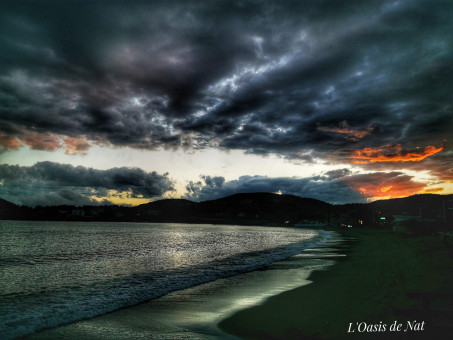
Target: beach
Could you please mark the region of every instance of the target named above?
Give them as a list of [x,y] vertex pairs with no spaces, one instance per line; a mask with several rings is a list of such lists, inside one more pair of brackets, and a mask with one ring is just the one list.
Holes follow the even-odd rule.
[[[394,315],[394,308],[418,308],[420,302],[409,299],[406,294],[410,292],[451,292],[453,285],[453,265],[451,249],[437,237],[425,237],[413,238],[387,231],[358,229],[342,232],[356,240],[344,260],[331,267],[326,271],[316,271],[308,278],[315,283],[269,298],[264,304],[239,312],[220,323],[221,329],[245,339],[356,339],[381,338],[411,339],[415,338],[444,339],[450,338],[450,333],[447,328],[436,328],[436,326],[448,326],[452,320],[440,320],[428,321],[430,312],[426,311],[425,320],[417,319],[420,323],[425,321],[424,330],[406,330],[408,321],[415,320]],[[376,325],[375,330],[359,332],[357,324],[363,329],[363,322],[367,325]],[[400,331],[391,331],[390,327],[395,322],[404,324]],[[451,301],[439,301],[440,307],[452,309]],[[356,331],[347,333],[349,329]]]
[[[390,332],[390,325],[396,321],[406,324],[409,319],[395,316],[394,308],[407,308],[417,306],[418,302],[407,298],[406,293],[415,291],[430,292],[451,291],[453,279],[452,271],[451,250],[437,237],[412,238],[386,231],[361,229],[340,231],[341,237],[336,236],[319,247],[307,250],[300,254],[283,261],[276,262],[265,269],[218,280],[180,291],[173,292],[155,300],[90,319],[42,331],[29,336],[24,339],[75,339],[79,338],[102,339],[339,339],[358,339],[393,338],[398,339],[429,338],[444,339],[444,329],[435,329],[433,323],[424,324],[424,330],[405,332]],[[359,332],[364,323],[371,325],[381,325],[380,331]],[[384,332],[382,325],[387,325]]]

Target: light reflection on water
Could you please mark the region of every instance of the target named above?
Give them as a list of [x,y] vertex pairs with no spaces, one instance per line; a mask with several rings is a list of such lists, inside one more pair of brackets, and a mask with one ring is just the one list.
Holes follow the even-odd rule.
[[316,232],[297,229],[258,227],[175,224],[63,222],[46,222],[0,221],[0,332],[5,330],[18,337],[15,325],[19,325],[29,332],[41,327],[50,326],[100,314],[164,294],[172,290],[185,288],[221,277],[255,269],[278,258],[293,255],[302,242],[318,237]]
[[1,222],[2,241],[1,246],[1,264],[0,271],[3,279],[0,285],[1,293],[26,293],[47,287],[54,289],[85,285],[140,273],[159,272],[216,260],[241,253],[260,251],[301,240],[301,232],[292,233],[285,229],[276,229],[253,227],[217,226],[204,226],[176,224],[145,224],[123,223],[110,224],[100,223],[36,222]]

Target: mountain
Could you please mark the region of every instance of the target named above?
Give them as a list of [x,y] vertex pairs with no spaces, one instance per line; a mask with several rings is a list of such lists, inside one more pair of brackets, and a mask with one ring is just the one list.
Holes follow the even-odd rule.
[[383,227],[391,225],[395,218],[416,219],[448,227],[453,221],[453,195],[440,195],[430,194],[416,195],[404,198],[375,201],[370,203],[356,204],[334,205],[314,199],[288,195],[280,195],[269,193],[241,193],[214,200],[199,202],[195,202],[183,199],[168,199],[152,202],[135,207],[113,206],[86,206],[82,207],[66,206],[39,207],[31,208],[18,206],[5,200],[0,199],[0,219],[60,220],[161,222],[235,224],[259,225],[324,223],[334,225],[349,225],[358,226],[363,225]]
[[133,220],[162,222],[166,221],[179,222],[183,222],[192,218],[197,215],[199,203],[198,203],[183,199],[165,199],[163,200],[156,201],[130,208],[129,216],[133,217]]
[[436,213],[443,213],[443,209],[445,205],[449,206],[453,201],[453,195],[420,194],[404,198],[399,198],[386,200],[382,200],[371,202],[369,205],[375,209],[379,209],[393,212],[404,211],[413,215],[419,215],[421,210],[422,214],[438,212]]
[[3,212],[9,209],[14,209],[18,207],[16,204],[10,202],[0,198],[0,212]]
[[330,204],[317,200],[309,198],[303,198],[291,195],[280,195],[268,193],[241,193],[216,200],[201,202],[200,207],[201,212],[212,218],[254,221],[281,222],[289,221],[294,222],[305,219],[322,219],[331,208]]
[[16,219],[20,217],[22,209],[18,206],[15,204],[0,198],[0,219]]
[[324,215],[331,205],[321,201],[289,195],[279,195],[268,193],[246,193],[242,194],[237,194],[223,198],[199,203],[183,199],[171,199],[152,202],[131,208],[131,212],[134,220],[153,221],[165,221],[182,222],[186,221],[202,223],[232,223],[249,224],[280,223],[289,220],[294,222],[306,218],[316,218]]

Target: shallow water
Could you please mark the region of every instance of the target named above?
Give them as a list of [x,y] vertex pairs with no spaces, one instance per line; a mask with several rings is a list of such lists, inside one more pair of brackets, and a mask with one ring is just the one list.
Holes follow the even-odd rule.
[[101,314],[161,296],[169,292],[194,286],[202,283],[264,267],[275,261],[300,253],[304,249],[320,243],[326,238],[326,234],[308,230],[284,228],[174,224],[124,223],[39,222],[1,221],[0,226],[0,278],[0,334],[7,339],[31,333],[43,328],[56,326]]

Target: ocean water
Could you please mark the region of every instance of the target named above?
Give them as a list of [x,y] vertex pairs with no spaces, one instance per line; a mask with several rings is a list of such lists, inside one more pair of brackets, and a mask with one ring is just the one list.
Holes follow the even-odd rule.
[[215,225],[201,225],[158,223],[116,223],[0,221],[0,339],[10,339],[32,333],[44,328],[52,327],[99,315],[161,296],[172,291],[183,289],[220,278],[260,269],[276,261],[287,258],[319,244],[328,238],[328,233],[302,229]]

